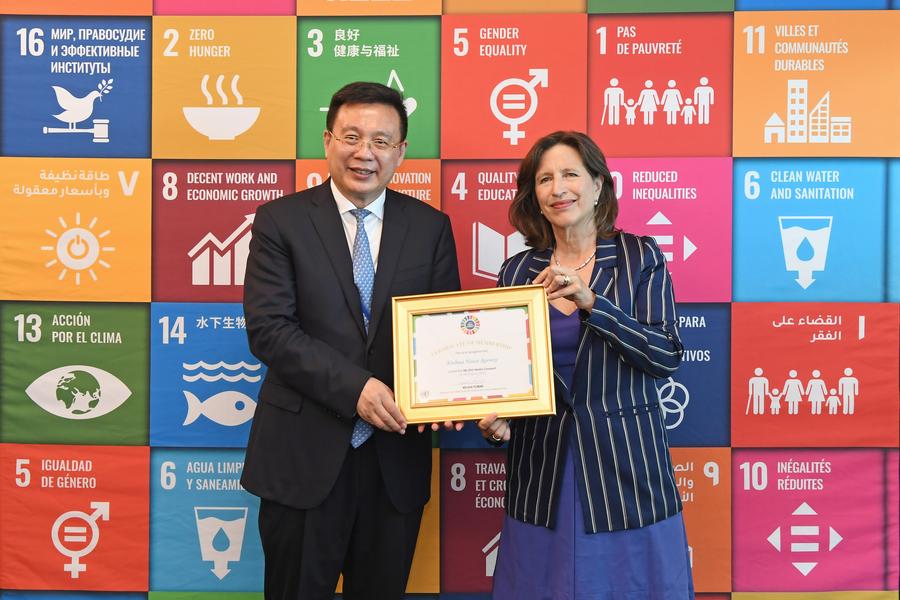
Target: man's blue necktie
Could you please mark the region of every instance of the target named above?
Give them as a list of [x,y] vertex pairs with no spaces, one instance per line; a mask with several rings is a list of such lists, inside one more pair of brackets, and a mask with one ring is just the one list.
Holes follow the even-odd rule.
[[[349,211],[357,220],[357,226],[352,255],[354,281],[358,289],[365,327],[367,332],[371,316],[371,305],[375,271],[368,239],[363,220],[372,213],[366,209],[358,208]],[[371,424],[358,417],[353,430],[351,440],[351,446],[358,449],[372,434],[374,430]]]

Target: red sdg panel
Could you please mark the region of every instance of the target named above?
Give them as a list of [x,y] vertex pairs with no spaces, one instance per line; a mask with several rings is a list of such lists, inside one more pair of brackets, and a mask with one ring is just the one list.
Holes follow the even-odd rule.
[[530,14],[526,15],[445,15],[442,19],[441,158],[521,158],[539,137],[559,129],[585,130],[586,108],[586,15],[570,14]]
[[442,161],[442,197],[443,211],[450,216],[459,260],[459,272],[463,289],[495,288],[499,269],[505,259],[525,248],[524,238],[509,223],[508,215],[509,207],[516,191],[518,161]]
[[441,454],[442,509],[441,560],[441,592],[489,592],[492,588],[492,579],[497,556],[504,511],[506,451],[502,450],[443,450]]
[[732,447],[800,447],[809,446],[842,447],[898,447],[898,349],[900,337],[897,304],[853,303],[735,303],[732,308]]
[[243,282],[253,219],[258,206],[294,191],[294,161],[155,161],[153,167],[153,301],[238,302],[243,299]]
[[0,448],[0,495],[3,509],[0,516],[0,588],[13,589],[125,591],[146,591],[148,587],[149,495],[149,447],[36,445],[2,444]]
[[731,156],[732,90],[732,16],[728,14],[705,14],[701,15],[638,15],[594,16],[589,19],[589,82],[588,131],[608,156],[626,157],[673,156]]

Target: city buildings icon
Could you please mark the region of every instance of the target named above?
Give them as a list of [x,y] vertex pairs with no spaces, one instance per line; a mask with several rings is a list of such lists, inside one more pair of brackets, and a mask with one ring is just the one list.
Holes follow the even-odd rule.
[[208,233],[187,253],[192,260],[192,285],[202,286],[209,285],[243,285],[251,235],[251,228],[255,215],[251,214],[245,216],[244,220],[224,241],[220,241],[213,233]]
[[847,116],[831,116],[831,91],[826,91],[813,108],[809,110],[809,81],[804,79],[795,79],[787,81],[786,121],[777,112],[772,114],[764,126],[764,140],[766,144],[780,143],[850,143],[852,138],[852,118]]

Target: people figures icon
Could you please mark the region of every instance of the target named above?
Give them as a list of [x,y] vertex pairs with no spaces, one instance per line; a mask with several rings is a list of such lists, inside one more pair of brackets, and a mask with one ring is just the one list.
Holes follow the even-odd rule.
[[769,383],[768,378],[764,377],[762,368],[757,367],[754,371],[754,376],[749,379],[749,388],[748,407],[744,414],[749,413],[749,407],[752,400],[753,415],[765,414],[765,399],[769,391]]
[[646,125],[652,125],[654,122],[654,115],[660,104],[660,99],[657,93],[653,88],[653,84],[652,80],[645,80],[644,88],[640,93],[638,99],[638,104],[643,117],[643,123]]
[[628,97],[618,77],[612,77],[603,92],[603,109],[601,115],[601,125],[617,126],[621,124],[621,112],[625,110],[625,126],[635,125],[637,110],[641,112],[643,125],[654,125],[655,114],[659,109],[666,113],[666,125],[679,125],[679,116],[683,125],[709,125],[711,108],[714,103],[714,88],[710,86],[708,77],[702,75],[699,79],[699,83],[691,92],[690,87],[683,92],[678,88],[676,80],[672,79],[667,80],[666,87],[660,95],[654,87],[653,81],[649,79],[645,80],[636,100]]
[[676,87],[676,80],[669,80],[667,83],[667,89],[662,93],[661,102],[663,110],[666,114],[666,123],[670,125],[677,124],[677,117],[683,103],[683,100],[680,92]]
[[748,381],[748,394],[745,414],[749,414],[762,415],[766,414],[765,400],[769,399],[769,414],[780,415],[783,400],[787,407],[787,414],[792,415],[800,414],[800,405],[804,400],[808,401],[811,415],[823,415],[823,407],[827,407],[829,415],[836,415],[841,407],[843,415],[854,414],[856,397],[859,392],[859,380],[854,376],[852,367],[843,369],[843,376],[839,380],[837,386],[828,386],[819,369],[811,370],[811,377],[805,384],[798,376],[797,370],[791,369],[780,391],[776,388],[769,389],[770,382],[761,367],[756,367]]
[[714,101],[714,89],[708,85],[709,81],[707,77],[703,76],[699,81],[700,85],[694,88],[693,98],[698,110],[698,124],[703,125],[709,124],[710,120],[710,108]]
[[771,401],[770,404],[770,411],[772,415],[778,415],[780,412],[780,400],[782,395],[779,392],[778,388],[773,388],[769,395]]
[[816,415],[822,414],[822,406],[826,400],[827,392],[827,388],[823,380],[819,378],[820,374],[820,370],[812,370],[812,379],[810,379],[806,387],[805,392],[808,400],[811,404],[811,414]]
[[855,404],[855,398],[859,391],[859,382],[857,378],[853,376],[853,369],[848,367],[844,369],[844,377],[839,378],[838,391],[841,395],[842,399],[842,414],[846,415],[850,415],[854,414]]
[[693,100],[690,98],[686,98],[685,103],[681,110],[681,115],[683,120],[686,125],[690,125],[693,124],[693,118],[696,113],[696,109],[693,104]]
[[637,106],[634,99],[631,98],[627,100],[625,107],[626,117],[626,125],[634,125],[636,118],[636,114]]
[[625,105],[625,97],[624,90],[618,86],[619,81],[615,77],[610,79],[610,86],[604,92],[604,112],[601,120],[601,124],[607,122],[611,125],[619,125],[620,121],[620,109]]
[[799,414],[799,405],[802,400],[804,389],[803,383],[797,378],[797,371],[792,369],[788,372],[789,377],[785,382],[782,389],[785,401],[788,407],[788,414],[793,415]]

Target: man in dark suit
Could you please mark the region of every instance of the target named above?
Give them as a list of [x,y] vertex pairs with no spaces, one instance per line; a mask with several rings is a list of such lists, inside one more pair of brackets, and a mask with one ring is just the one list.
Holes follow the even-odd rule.
[[331,98],[323,140],[331,178],[320,186],[276,200],[257,209],[245,281],[244,307],[251,351],[268,366],[248,443],[242,486],[261,497],[259,525],[265,559],[265,598],[270,599],[310,600],[331,599],[340,573],[344,573],[344,598],[388,600],[403,597],[423,509],[430,496],[431,435],[410,429],[394,401],[391,296],[458,290],[459,280],[454,242],[448,217],[416,199],[385,189],[406,151],[407,117],[400,93],[382,85],[358,82],[345,86]]

